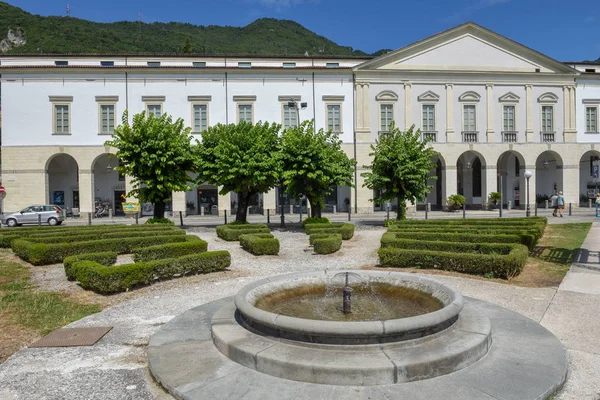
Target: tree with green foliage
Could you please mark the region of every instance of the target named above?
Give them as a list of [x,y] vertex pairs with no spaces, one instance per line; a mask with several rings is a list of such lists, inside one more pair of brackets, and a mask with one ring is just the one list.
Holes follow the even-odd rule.
[[307,197],[311,205],[311,217],[321,217],[321,212],[324,205],[324,197],[333,191],[336,185],[352,186],[353,175],[355,162],[347,156],[341,147],[341,141],[337,133],[322,130],[314,131],[314,121],[304,121],[300,126],[287,129],[283,132],[281,140],[281,150],[283,165],[283,183],[288,194],[298,199],[302,194]]
[[237,124],[224,125],[220,124],[210,127],[201,134],[202,141],[196,145],[198,178],[199,183],[207,182],[221,187],[220,195],[235,191],[238,195],[238,204],[236,216],[236,222],[247,222],[247,208],[251,198],[258,193],[264,193],[274,188],[279,181],[281,173],[281,162],[279,154],[279,133],[281,129],[281,125],[275,123],[271,124],[267,122],[254,124],[243,121]]
[[427,184],[427,180],[437,178],[430,176],[431,170],[436,166],[432,159],[439,154],[429,145],[429,140],[422,140],[420,130],[415,130],[413,125],[407,132],[401,132],[392,122],[388,133],[382,135],[375,145],[371,145],[372,152],[368,155],[374,158],[371,165],[363,166],[371,170],[360,175],[365,178],[364,186],[381,194],[374,197],[373,201],[378,202],[390,201],[396,199],[398,208],[397,219],[406,219],[405,203],[409,201],[414,205],[416,201],[424,201],[432,186]]
[[134,115],[131,126],[128,120],[128,112],[124,111],[122,118],[122,125],[116,127],[112,139],[106,142],[104,146],[110,146],[117,149],[115,156],[121,162],[115,169],[120,173],[131,177],[133,188],[128,194],[139,198],[140,202],[151,202],[154,207],[154,219],[164,218],[165,204],[171,197],[173,191],[187,191],[191,189],[188,184],[191,180],[187,172],[194,172],[196,166],[190,132],[191,128],[186,128],[183,119],[179,118],[173,123],[171,116],[164,114],[159,118],[145,112]]
[[193,53],[193,48],[191,40],[189,36],[187,36],[184,44],[182,47],[181,52],[184,54],[189,54]]

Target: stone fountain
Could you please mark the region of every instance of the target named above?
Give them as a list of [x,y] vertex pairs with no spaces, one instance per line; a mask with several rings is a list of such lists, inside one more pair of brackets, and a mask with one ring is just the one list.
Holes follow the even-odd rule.
[[[507,394],[506,398],[543,399],[561,387],[566,375],[566,355],[563,347],[553,335],[531,320],[492,304],[464,298],[457,290],[436,281],[413,274],[382,271],[326,271],[285,275],[266,279],[249,284],[237,293],[234,299],[228,298],[193,309],[174,319],[154,335],[148,349],[150,369],[157,380],[178,398],[190,399],[211,398],[237,398],[235,393],[245,393],[241,398],[306,399],[331,398],[331,393],[344,394],[362,393],[367,399],[380,397],[420,399],[455,398],[441,395],[440,389],[457,391],[462,399],[504,398],[502,390]],[[509,379],[511,383],[500,390],[498,379]]]

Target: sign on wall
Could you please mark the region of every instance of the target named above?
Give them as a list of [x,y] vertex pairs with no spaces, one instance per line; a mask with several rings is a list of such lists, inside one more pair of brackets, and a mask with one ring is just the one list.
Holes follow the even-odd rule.
[[126,213],[135,213],[139,212],[139,203],[135,202],[123,202],[122,205],[123,211]]

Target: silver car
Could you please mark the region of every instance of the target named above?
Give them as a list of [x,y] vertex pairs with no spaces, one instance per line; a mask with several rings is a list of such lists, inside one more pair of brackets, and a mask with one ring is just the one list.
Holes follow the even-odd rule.
[[55,205],[33,205],[35,206],[30,206],[18,212],[2,216],[0,220],[2,224],[12,227],[19,226],[23,224],[37,224],[41,221],[44,224],[48,224],[52,226],[59,225],[64,221],[65,217],[64,210]]

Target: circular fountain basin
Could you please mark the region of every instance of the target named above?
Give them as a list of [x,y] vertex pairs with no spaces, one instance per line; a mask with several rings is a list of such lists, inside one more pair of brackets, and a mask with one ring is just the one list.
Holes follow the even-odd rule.
[[[332,296],[316,295],[332,285],[332,278],[341,275],[343,271],[320,271],[307,273],[299,273],[261,280],[245,286],[235,297],[235,305],[248,329],[275,337],[303,342],[333,344],[371,344],[403,341],[424,337],[445,330],[454,324],[463,308],[463,296],[454,289],[433,280],[409,274],[374,271],[361,271],[360,276],[364,281],[357,287],[372,288],[374,300],[364,307],[365,311],[361,316],[361,294],[358,290],[354,297],[358,308],[357,315],[351,314],[345,315],[334,307],[337,301],[341,305],[341,294],[336,301],[335,292]],[[311,302],[320,296],[328,304],[315,310],[303,303]],[[377,307],[390,309],[378,312]],[[390,318],[378,319],[379,315]],[[416,309],[420,315],[413,315]]]

